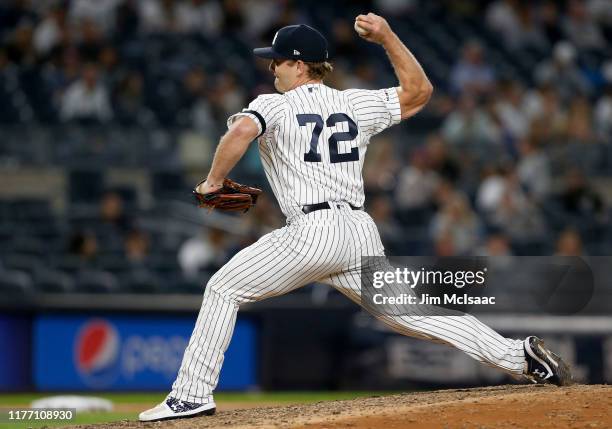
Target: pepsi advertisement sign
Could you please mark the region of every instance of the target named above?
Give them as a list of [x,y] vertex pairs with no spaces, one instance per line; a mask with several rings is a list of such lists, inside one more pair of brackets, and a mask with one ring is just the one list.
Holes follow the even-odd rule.
[[[69,315],[46,315],[35,318],[33,325],[33,375],[35,387],[40,390],[169,390],[178,372],[184,352],[195,323],[195,318],[188,317],[103,315],[92,317]],[[256,328],[251,320],[240,318],[237,322],[232,340],[226,355],[217,389],[238,390],[251,388],[257,385],[256,369]]]

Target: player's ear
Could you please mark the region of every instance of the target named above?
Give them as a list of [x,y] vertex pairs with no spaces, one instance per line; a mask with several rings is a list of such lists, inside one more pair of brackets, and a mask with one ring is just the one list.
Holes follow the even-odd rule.
[[297,60],[297,65],[298,73],[300,77],[306,74],[307,72],[307,65],[301,60]]

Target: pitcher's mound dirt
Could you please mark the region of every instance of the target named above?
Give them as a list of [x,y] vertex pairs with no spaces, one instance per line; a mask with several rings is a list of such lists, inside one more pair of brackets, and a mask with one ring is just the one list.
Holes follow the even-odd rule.
[[122,428],[175,428],[180,429],[219,428],[344,428],[383,429],[404,428],[480,428],[612,428],[612,387],[607,385],[577,385],[561,388],[554,386],[530,385],[507,385],[484,388],[445,390],[433,392],[377,396],[345,401],[330,401],[311,404],[266,408],[220,411],[215,416],[153,423],[142,423],[126,421],[109,424],[78,427],[99,429]]

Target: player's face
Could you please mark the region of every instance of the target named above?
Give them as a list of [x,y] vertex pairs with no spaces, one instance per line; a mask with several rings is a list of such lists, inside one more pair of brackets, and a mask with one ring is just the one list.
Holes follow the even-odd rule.
[[277,91],[283,93],[293,89],[296,83],[300,77],[300,73],[297,62],[291,60],[273,59],[270,64],[269,69],[274,73],[275,77],[274,85]]

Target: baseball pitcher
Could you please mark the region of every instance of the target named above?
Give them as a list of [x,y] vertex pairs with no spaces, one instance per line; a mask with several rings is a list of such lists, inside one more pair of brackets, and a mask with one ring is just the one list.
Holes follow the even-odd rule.
[[[327,41],[321,33],[306,25],[288,25],[277,32],[270,47],[254,49],[254,55],[269,59],[277,94],[259,95],[244,110],[228,118],[228,131],[220,140],[208,177],[195,188],[201,203],[214,207],[218,198],[231,208],[246,209],[258,192],[252,188],[240,193],[238,184],[225,179],[256,138],[267,178],[287,220],[286,226],[261,237],[257,242],[239,252],[211,278],[206,287],[200,312],[171,392],[161,404],[140,414],[140,421],[152,421],[213,414],[216,407],[213,396],[226,350],[229,344],[240,305],[287,293],[312,282],[327,283],[357,303],[361,303],[360,264],[363,256],[385,256],[375,223],[364,210],[363,162],[371,137],[419,112],[430,98],[433,88],[419,63],[382,17],[370,13],[356,17],[355,29],[364,40],[383,45],[399,82],[397,87],[374,90],[352,89],[341,91],[326,86],[322,81],[333,68],[328,61]],[[505,338],[470,315],[425,317],[377,314],[379,319],[401,334],[444,343],[460,349],[478,361],[534,382],[551,382],[562,386],[571,382],[569,368],[558,356],[546,349],[539,338],[532,336],[524,340]],[[231,193],[240,195],[240,202],[231,201]]]

